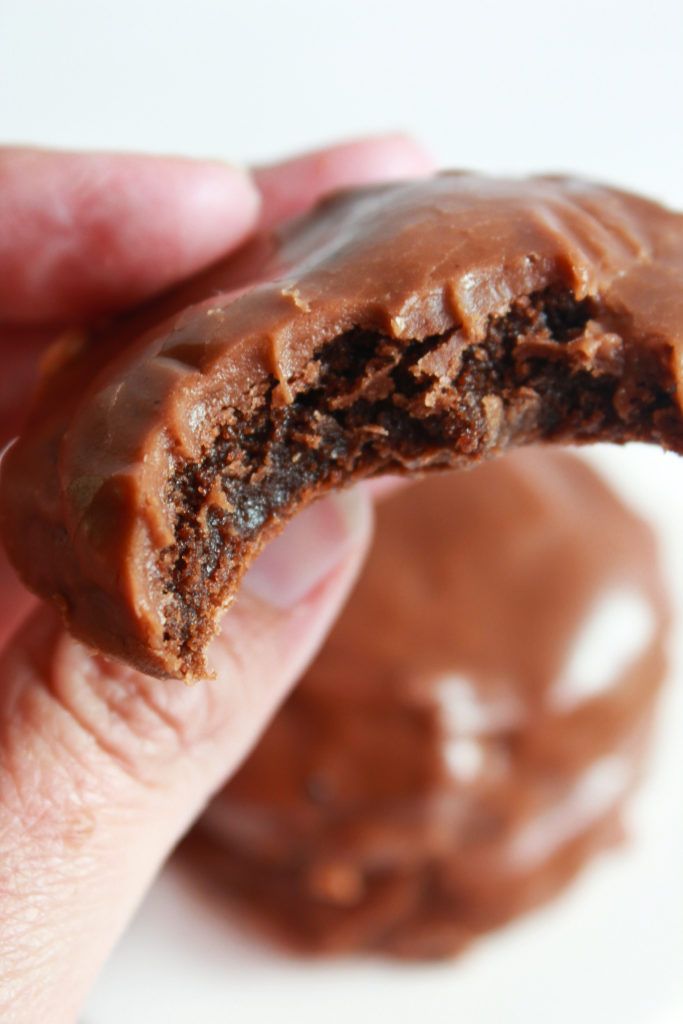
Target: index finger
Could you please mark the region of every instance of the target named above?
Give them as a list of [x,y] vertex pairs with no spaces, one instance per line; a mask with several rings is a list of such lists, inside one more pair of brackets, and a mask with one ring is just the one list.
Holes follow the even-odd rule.
[[253,175],[262,197],[260,228],[267,229],[310,208],[321,197],[337,189],[399,179],[424,176],[435,171],[434,161],[425,149],[408,136],[398,134],[347,142],[309,152],[275,164],[254,169]]

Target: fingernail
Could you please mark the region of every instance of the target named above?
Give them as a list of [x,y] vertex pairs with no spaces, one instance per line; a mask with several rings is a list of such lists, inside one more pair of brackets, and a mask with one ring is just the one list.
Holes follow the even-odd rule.
[[315,590],[355,546],[363,542],[370,527],[371,519],[371,503],[363,489],[356,488],[330,495],[310,506],[290,522],[283,533],[274,539],[264,550],[247,573],[243,582],[243,589],[274,607],[284,610],[294,607]]

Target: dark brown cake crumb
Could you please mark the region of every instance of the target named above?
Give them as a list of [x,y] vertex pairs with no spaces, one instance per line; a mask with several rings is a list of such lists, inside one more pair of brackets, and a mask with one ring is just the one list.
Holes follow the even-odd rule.
[[285,511],[302,503],[310,490],[340,486],[347,480],[387,472],[402,473],[475,462],[512,442],[609,440],[618,443],[641,436],[652,437],[668,412],[676,417],[672,377],[668,382],[660,366],[639,365],[639,400],[620,415],[617,397],[625,375],[623,339],[599,326],[599,311],[594,300],[577,301],[565,290],[549,289],[515,301],[509,313],[492,320],[481,344],[464,345],[457,329],[427,339],[400,342],[380,334],[355,329],[325,344],[315,356],[307,389],[293,381],[291,401],[285,405],[272,400],[278,384],[273,379],[260,409],[249,419],[221,427],[214,443],[201,462],[183,466],[169,483],[169,501],[176,511],[176,543],[160,553],[165,592],[173,598],[167,607],[165,639],[173,644],[183,662],[194,665],[211,635],[211,609],[222,601],[236,567],[249,561],[254,540]]

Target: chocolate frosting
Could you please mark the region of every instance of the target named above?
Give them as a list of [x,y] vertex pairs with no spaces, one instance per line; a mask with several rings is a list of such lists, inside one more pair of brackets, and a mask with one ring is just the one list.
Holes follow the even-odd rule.
[[152,674],[191,678],[206,671],[203,652],[249,561],[295,511],[329,488],[382,471],[414,472],[476,461],[528,440],[647,440],[682,450],[680,365],[683,336],[683,217],[633,195],[568,178],[497,180],[452,172],[429,180],[341,192],[276,234],[257,238],[245,249],[169,295],[87,337],[71,332],[54,351],[25,432],[3,460],[0,488],[3,539],[25,583],[60,606],[70,629],[83,640]]
[[377,536],[361,579],[321,652],[241,770],[214,803],[188,846],[220,891],[259,916],[290,944],[309,951],[368,949],[409,957],[446,956],[461,949],[472,937],[507,920],[556,892],[594,852],[616,837],[621,808],[639,769],[643,741],[662,676],[667,613],[651,531],[625,508],[586,465],[563,453],[526,451],[466,474],[432,477],[395,494],[379,507]]

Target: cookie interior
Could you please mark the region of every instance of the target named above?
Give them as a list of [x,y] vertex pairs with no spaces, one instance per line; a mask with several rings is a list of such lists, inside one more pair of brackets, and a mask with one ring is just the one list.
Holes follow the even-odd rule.
[[166,495],[175,517],[175,543],[161,551],[159,567],[164,590],[165,642],[188,677],[206,672],[203,652],[213,632],[218,610],[228,603],[247,564],[279,525],[315,494],[381,472],[413,472],[474,463],[513,444],[559,440],[578,442],[645,439],[680,447],[675,411],[675,377],[656,345],[637,346],[594,297],[580,300],[560,285],[515,300],[506,315],[490,319],[484,338],[475,343],[465,338],[458,328],[421,340],[408,340],[358,328],[332,338],[320,347],[304,376],[289,382],[286,400],[275,377],[246,413],[228,409],[201,461],[177,464]]

